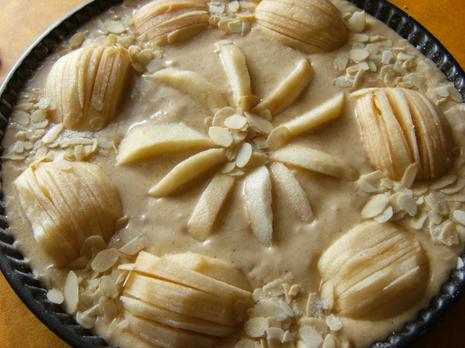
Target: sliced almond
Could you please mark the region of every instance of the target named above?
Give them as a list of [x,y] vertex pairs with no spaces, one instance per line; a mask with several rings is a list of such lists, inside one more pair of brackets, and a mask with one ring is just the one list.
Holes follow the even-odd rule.
[[79,279],[74,271],[70,271],[68,274],[65,282],[63,296],[64,294],[64,304],[67,312],[72,313],[76,312],[79,301]]
[[92,261],[91,266],[92,270],[96,272],[104,272],[108,270],[115,265],[119,258],[120,254],[118,250],[114,248],[106,249],[99,252]]
[[62,292],[58,289],[50,289],[47,293],[47,299],[51,302],[57,304],[62,304],[64,301],[64,296]]
[[233,137],[231,133],[228,129],[221,127],[213,126],[208,129],[208,134],[212,141],[216,144],[224,147],[228,147],[232,145],[233,141]]
[[252,156],[252,146],[248,143],[243,143],[240,148],[237,154],[236,159],[236,166],[239,168],[244,168],[249,162]]
[[230,116],[224,120],[224,125],[227,127],[231,129],[238,130],[243,129],[247,124],[247,118],[241,115],[234,115]]
[[384,211],[387,207],[389,203],[389,199],[387,195],[385,194],[378,194],[374,196],[370,198],[370,199],[365,205],[362,210],[361,214],[363,218],[367,219],[372,218],[379,215],[384,212]]

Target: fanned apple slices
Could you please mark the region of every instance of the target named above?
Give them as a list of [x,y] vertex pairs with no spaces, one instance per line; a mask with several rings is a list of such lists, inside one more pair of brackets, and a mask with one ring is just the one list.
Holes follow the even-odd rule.
[[449,169],[453,161],[453,145],[449,125],[443,114],[437,109],[433,103],[420,93],[415,91],[401,88],[376,88],[358,91],[355,95],[357,99],[355,111],[361,135],[366,151],[373,166],[383,171],[393,179],[400,179],[408,166],[413,163],[418,164],[418,179],[433,179],[441,176]]
[[155,0],[137,10],[133,17],[133,22],[137,33],[142,37],[162,46],[169,43],[173,43],[193,37],[208,27],[209,23],[209,17],[207,1],[203,0]]
[[98,45],[94,44],[74,51],[60,58],[53,66],[47,78],[46,85],[46,94],[51,103],[52,115],[55,122],[62,123],[65,128],[76,130],[98,130],[104,127],[113,119],[123,91],[129,68],[130,61],[126,49]]
[[283,43],[291,47],[302,50],[307,53],[324,52],[328,52],[336,49],[344,45],[348,37],[347,29],[339,11],[329,0],[263,0],[258,5],[255,12],[256,20],[258,24],[265,32],[270,34]]
[[414,236],[392,224],[381,224],[374,222],[367,222],[356,226],[347,232],[335,242],[324,252],[319,261],[318,266],[325,287],[333,287],[334,293],[334,308],[340,315],[360,319],[379,320],[391,317],[401,313],[409,308],[422,298],[429,280],[429,263],[425,252]]
[[[218,339],[230,335],[238,330],[251,300],[248,282],[244,275],[238,270],[223,261],[192,253],[169,255],[160,257],[141,251],[137,257],[134,270],[129,277],[124,289],[121,301],[133,333],[138,335],[161,347],[179,348],[190,347],[213,347]],[[232,275],[233,281],[229,282],[228,278]],[[244,284],[245,288],[240,287],[236,284]]]
[[53,260],[57,266],[64,266],[79,256],[82,244],[90,235],[101,235],[107,242],[114,233],[116,220],[122,216],[122,207],[118,191],[100,167],[96,165],[82,162],[70,162],[62,160],[51,162],[41,162],[33,164],[20,175],[14,182],[20,205],[24,214],[31,224],[36,241]]

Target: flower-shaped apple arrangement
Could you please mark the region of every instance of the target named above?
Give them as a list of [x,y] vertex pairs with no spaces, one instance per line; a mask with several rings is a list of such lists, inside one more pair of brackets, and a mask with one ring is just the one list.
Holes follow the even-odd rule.
[[162,154],[188,150],[199,151],[177,165],[147,192],[154,197],[164,197],[175,193],[184,188],[186,184],[216,168],[215,175],[201,195],[188,223],[189,232],[198,240],[205,240],[212,232],[217,215],[237,179],[243,176],[243,191],[242,198],[251,228],[257,239],[266,246],[271,246],[273,235],[272,180],[280,185],[288,194],[290,206],[304,223],[312,220],[311,205],[305,192],[288,166],[295,167],[340,179],[352,180],[356,178],[356,171],[339,159],[327,153],[301,145],[287,144],[291,139],[314,129],[339,117],[344,105],[344,94],[339,94],[315,108],[308,111],[283,124],[273,125],[273,118],[297,100],[312,81],[313,70],[309,61],[305,58],[298,62],[291,73],[266,97],[262,100],[253,94],[246,58],[239,46],[229,41],[220,41],[215,46],[232,92],[232,103],[212,84],[199,74],[195,72],[170,68],[163,69],[149,76],[154,82],[172,87],[187,95],[210,110],[212,115],[205,120],[209,130],[204,134],[181,123],[145,124],[132,128],[120,144],[117,159],[118,165],[128,165],[152,159]]

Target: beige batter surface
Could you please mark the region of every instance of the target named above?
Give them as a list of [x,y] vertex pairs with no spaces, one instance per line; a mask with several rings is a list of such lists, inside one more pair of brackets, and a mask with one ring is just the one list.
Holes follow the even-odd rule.
[[[241,199],[241,177],[237,178],[233,192],[223,208],[213,235],[205,242],[195,241],[186,230],[186,224],[199,197],[212,175],[204,175],[179,193],[169,197],[156,199],[147,195],[147,190],[177,164],[191,154],[162,155],[138,165],[115,165],[115,150],[110,146],[101,149],[91,161],[100,165],[119,189],[125,213],[129,218],[129,224],[114,235],[112,243],[119,245],[138,235],[144,235],[148,238],[147,250],[157,255],[190,251],[223,259],[237,266],[247,275],[253,287],[259,287],[290,272],[308,291],[318,291],[321,279],[315,266],[322,252],[343,233],[361,221],[360,211],[369,197],[357,193],[357,184],[296,169],[295,174],[308,196],[315,215],[313,223],[304,224],[288,209],[278,195],[273,196],[274,228],[274,245],[268,248],[259,243],[249,229]],[[255,26],[248,35],[226,35],[218,30],[209,29],[185,43],[163,47],[164,54],[157,64],[197,72],[206,78],[231,99],[228,83],[214,45],[219,40],[226,38],[235,42],[246,55],[254,93],[263,98],[289,73],[300,58],[307,57],[311,62],[315,72],[313,81],[300,99],[273,120],[273,124],[277,125],[319,105],[342,90],[348,92],[352,90],[334,86],[334,79],[341,74],[334,69],[334,59],[342,52],[351,50],[352,40],[341,48],[331,53],[306,55],[272,40]],[[133,72],[124,100],[114,120],[103,130],[86,136],[96,137],[102,143],[119,142],[131,127],[147,123],[182,122],[206,135],[208,129],[203,122],[209,111],[188,97],[169,87],[157,85],[148,78]],[[399,328],[406,321],[414,318],[418,309],[424,307],[447,278],[450,270],[455,267],[460,246],[451,248],[433,243],[425,231],[413,231],[426,251],[430,261],[431,277],[425,296],[408,311],[399,316],[381,321],[344,320],[343,334],[358,347],[363,347]],[[346,161],[363,174],[373,171],[362,146],[353,110],[353,102],[347,97],[342,117],[322,127],[295,139],[295,143],[324,151]],[[23,216],[16,200],[12,183],[33,159],[32,155],[23,161],[4,161],[3,180],[11,231],[17,239],[17,245],[30,261],[32,267],[37,274],[44,275],[52,262],[35,243],[30,226]],[[404,47],[428,65],[428,86],[439,86],[447,82],[444,76],[409,44],[380,22],[370,18],[369,28],[364,34],[381,35],[394,42],[394,47]],[[105,320],[98,320],[95,330],[111,343],[127,347],[144,344],[135,337],[115,330]],[[61,53],[50,56],[29,83],[27,88],[41,95],[47,73]],[[18,128],[13,119],[3,142],[5,149],[14,143]],[[61,269],[54,273],[50,280],[55,288],[62,288],[68,269]],[[344,1],[336,1],[342,13],[353,12],[355,8]],[[113,11],[121,16],[133,12],[132,2],[130,7],[116,7]],[[82,28],[92,33],[98,30],[98,23],[94,20]],[[364,81],[358,88],[384,84]],[[445,109],[453,106],[455,102],[448,102],[440,106]],[[234,338],[219,346],[232,347]],[[114,14],[109,13],[98,17],[103,21]]]

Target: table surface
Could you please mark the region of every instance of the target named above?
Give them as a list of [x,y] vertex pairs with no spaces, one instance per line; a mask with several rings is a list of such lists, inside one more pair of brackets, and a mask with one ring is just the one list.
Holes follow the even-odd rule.
[[[11,66],[36,37],[52,24],[74,8],[89,0],[0,0],[0,82]],[[4,277],[0,273],[0,348],[60,348],[68,346],[48,329],[31,313],[10,288]],[[465,7],[462,0],[391,0],[391,2],[400,7],[428,28],[449,50],[464,68],[465,66],[465,46],[463,42]],[[447,341],[447,348],[461,348],[465,346],[465,332],[462,326],[462,319],[465,315],[465,296],[436,326],[415,345],[416,348],[423,348],[444,347]]]

